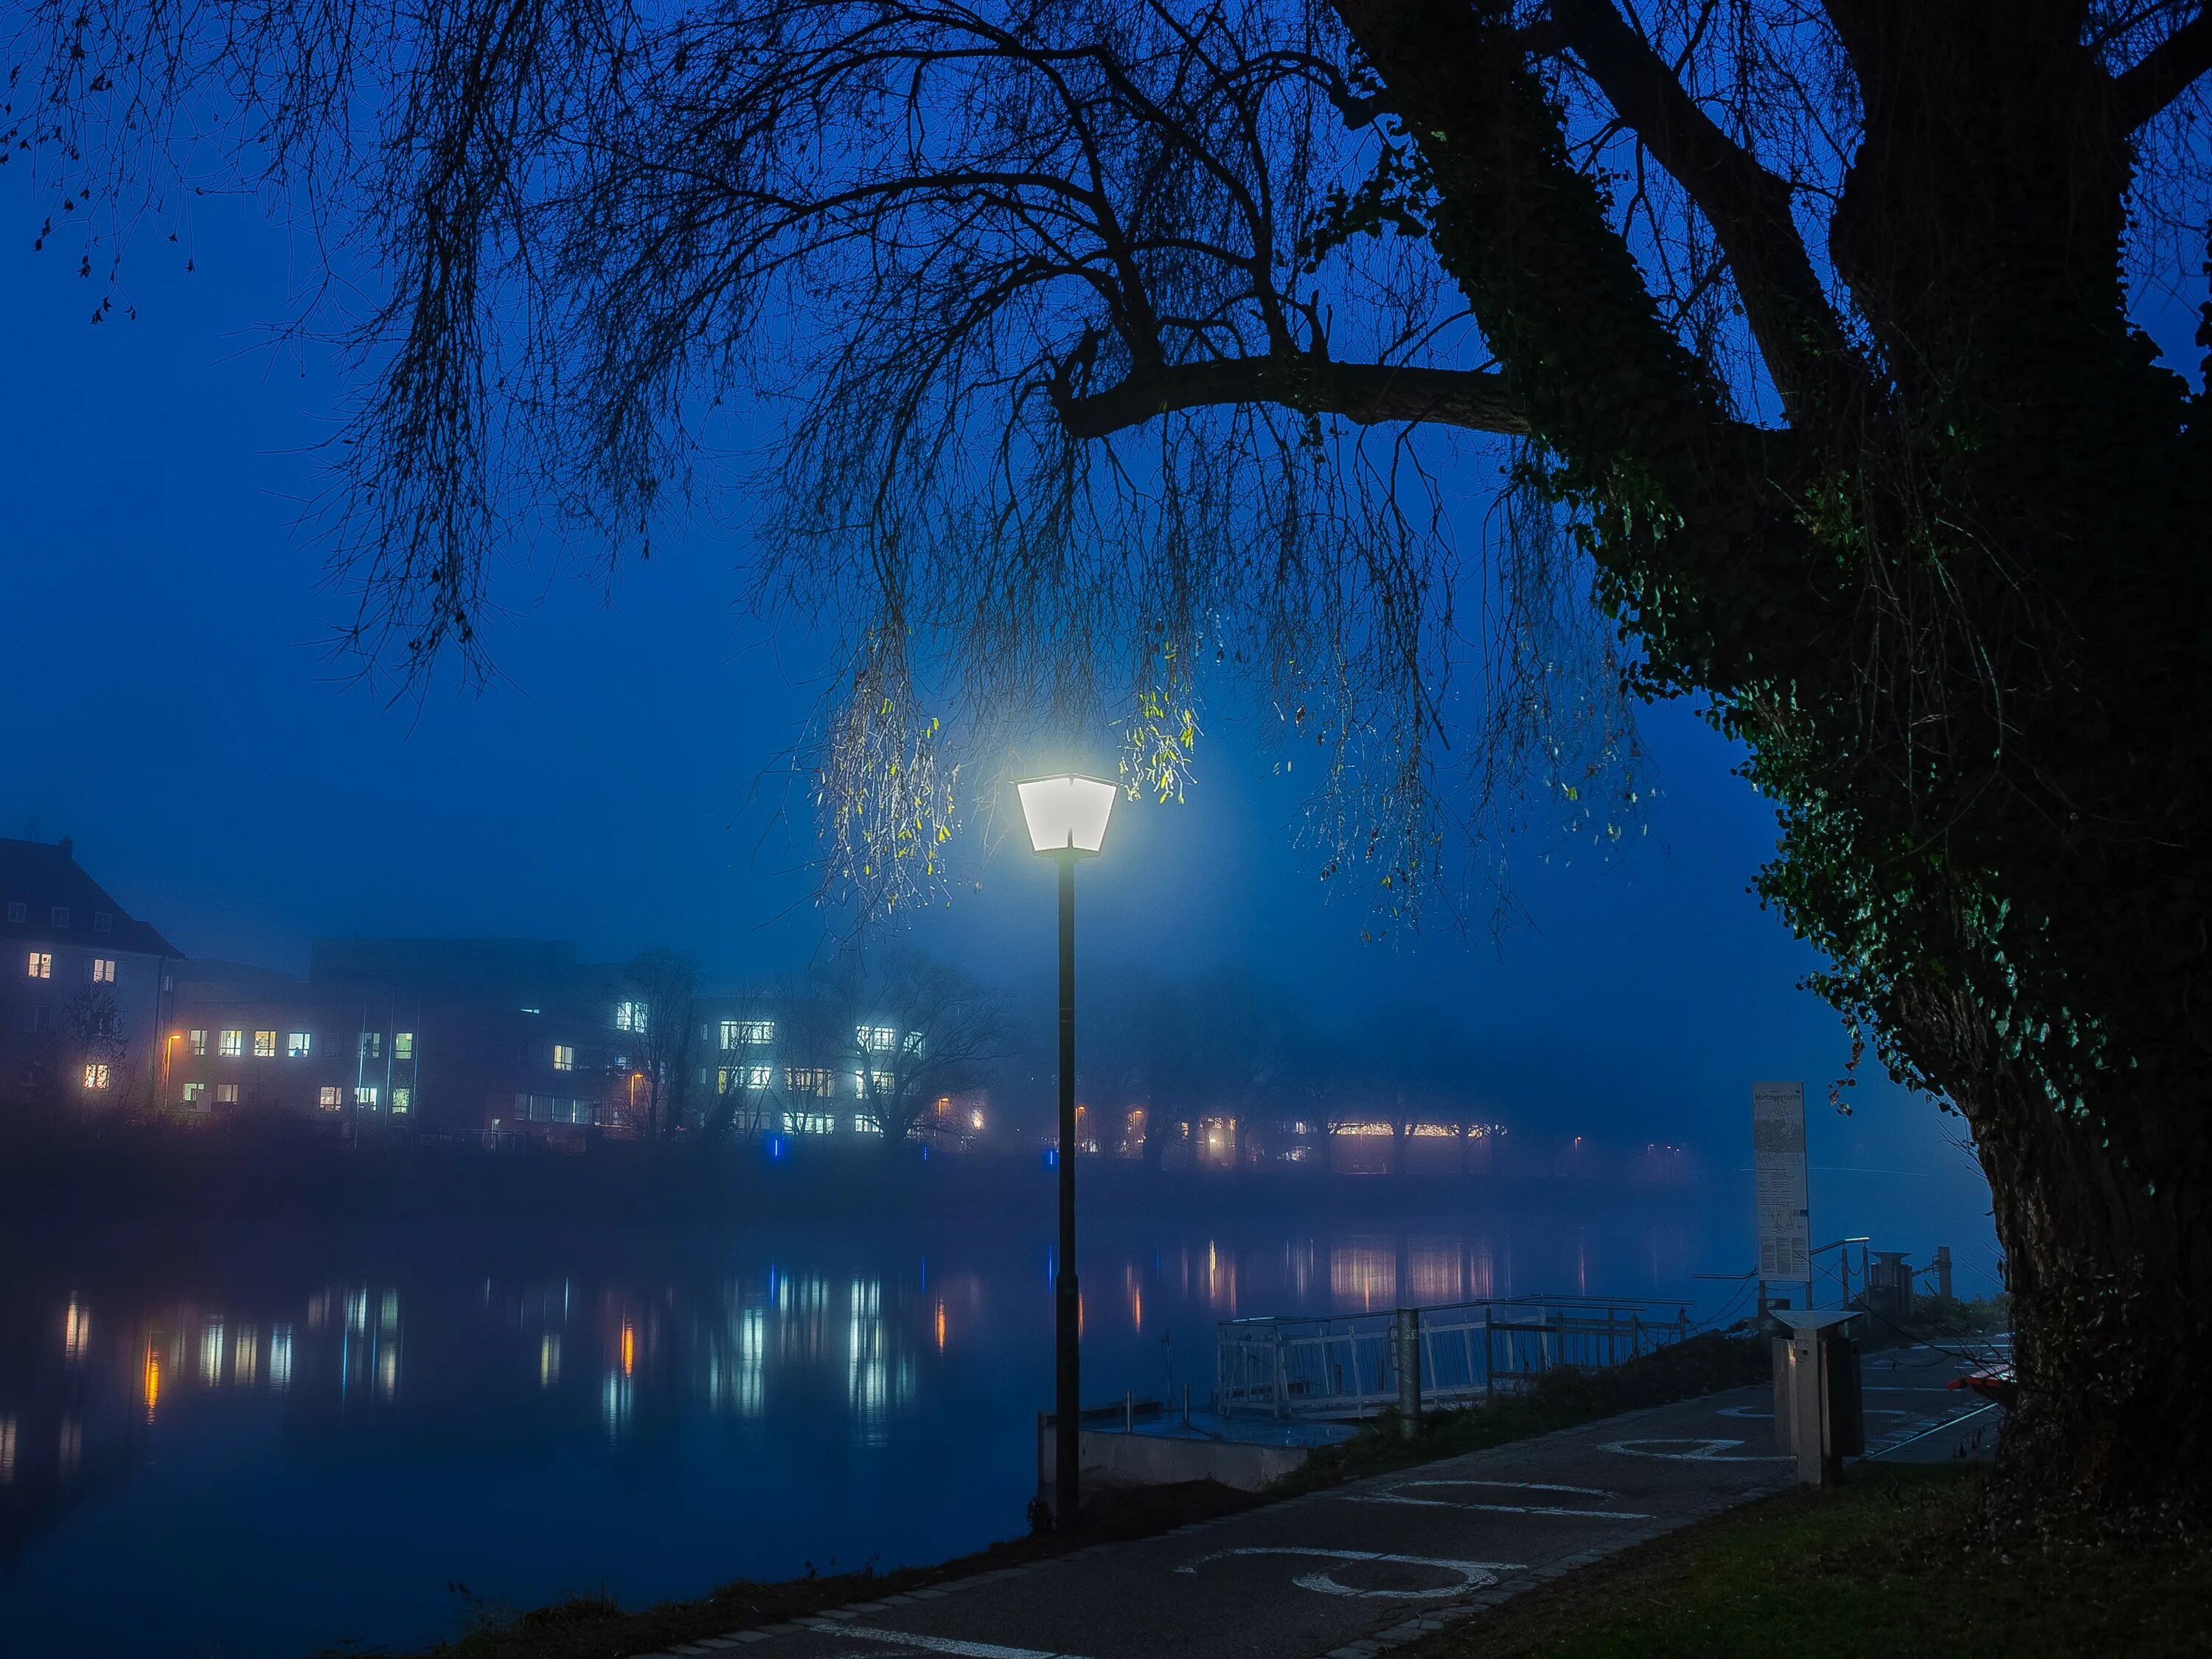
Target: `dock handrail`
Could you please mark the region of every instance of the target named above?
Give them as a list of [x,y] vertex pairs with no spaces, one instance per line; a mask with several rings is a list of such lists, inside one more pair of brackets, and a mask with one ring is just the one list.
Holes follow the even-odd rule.
[[[1660,1299],[1522,1295],[1418,1309],[1423,1405],[1448,1406],[1522,1389],[1553,1370],[1601,1370],[1684,1339],[1691,1333],[1687,1302]],[[1318,1419],[1366,1416],[1397,1403],[1395,1310],[1360,1315],[1249,1316],[1219,1323],[1216,1406],[1222,1414]]]

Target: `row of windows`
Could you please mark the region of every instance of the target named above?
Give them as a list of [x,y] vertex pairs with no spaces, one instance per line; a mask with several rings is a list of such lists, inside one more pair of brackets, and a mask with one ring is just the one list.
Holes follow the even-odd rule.
[[[787,1111],[780,1115],[782,1133],[792,1134],[826,1134],[836,1133],[842,1122],[836,1115],[820,1111]],[[866,1114],[853,1114],[849,1120],[851,1133],[880,1134],[883,1131],[879,1119]]]
[[[773,1020],[726,1020],[719,1023],[720,1047],[725,1052],[773,1043],[776,1027]],[[862,1024],[854,1028],[855,1043],[866,1054],[888,1054],[902,1045],[896,1027]],[[919,1054],[924,1043],[920,1032],[908,1032],[903,1040],[904,1052]],[[617,1006],[617,1025],[622,1026],[622,1010],[635,1006],[624,1004]],[[634,1029],[643,1030],[641,1023]],[[714,1035],[711,1026],[708,1035]]]
[[592,1103],[518,1091],[515,1097],[515,1109],[518,1121],[592,1126],[599,1121],[599,1109]]
[[[240,1099],[240,1085],[235,1083],[209,1083],[196,1081],[184,1084],[181,1098],[185,1107],[204,1109],[210,1098],[216,1104],[236,1104]],[[344,1103],[346,1091],[339,1085],[322,1085],[319,1090],[318,1105],[325,1110],[339,1110]],[[351,1091],[356,1106],[374,1109],[380,1103],[380,1089],[374,1085],[360,1085]],[[411,1110],[411,1088],[397,1086],[391,1091],[391,1109],[394,1115],[404,1115]],[[87,1087],[106,1088],[106,1066],[86,1066]],[[95,1069],[103,1075],[97,1085],[91,1079]]]
[[[71,926],[72,909],[66,906],[54,906],[49,909],[49,925],[57,929],[66,929]],[[28,907],[27,902],[9,901],[8,906],[8,920],[13,925],[27,924],[28,918]],[[106,911],[95,911],[92,918],[93,931],[100,933],[112,932],[112,914]]]
[[[216,1029],[216,1052],[220,1057],[238,1058],[246,1057],[246,1029]],[[288,1032],[282,1048],[286,1057],[295,1059],[309,1058],[313,1051],[313,1034],[304,1030]],[[279,1052],[277,1030],[252,1030],[252,1057],[276,1058]],[[359,1056],[365,1060],[382,1060],[383,1032],[359,1033]],[[392,1058],[403,1062],[415,1060],[415,1033],[402,1031],[393,1033]],[[209,1051],[210,1030],[195,1028],[185,1035],[190,1054],[204,1057]]]
[[[763,1090],[774,1086],[775,1067],[758,1064],[717,1068],[714,1073],[716,1092],[726,1095],[741,1090]],[[784,1087],[789,1093],[829,1099],[836,1094],[836,1076],[829,1068],[783,1067]],[[872,1080],[875,1094],[891,1093],[896,1085],[891,1073],[877,1071],[868,1074],[853,1073],[853,1093],[855,1097],[866,1097]]]
[[[52,951],[27,951],[27,976],[37,980],[52,980],[53,969],[53,956]],[[115,983],[117,977],[117,962],[114,958],[95,957],[91,962],[91,980],[96,983]]]

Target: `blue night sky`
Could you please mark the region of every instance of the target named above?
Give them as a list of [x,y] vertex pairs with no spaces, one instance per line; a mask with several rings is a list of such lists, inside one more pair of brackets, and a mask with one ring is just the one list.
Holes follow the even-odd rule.
[[[326,358],[269,349],[264,326],[284,310],[289,248],[247,202],[216,199],[200,207],[188,246],[143,236],[125,270],[138,319],[86,325],[99,294],[67,255],[29,252],[30,197],[19,176],[0,197],[0,222],[15,226],[0,273],[15,395],[0,410],[11,481],[9,552],[0,574],[0,646],[19,712],[0,769],[0,833],[76,836],[80,860],[188,952],[301,967],[310,937],[356,932],[573,937],[588,955],[617,957],[659,942],[696,949],[720,980],[763,979],[803,963],[823,934],[805,864],[803,790],[790,794],[799,834],[752,785],[793,738],[818,689],[823,643],[778,639],[734,605],[746,550],[738,532],[703,522],[604,583],[580,549],[505,569],[498,593],[512,614],[492,641],[502,679],[479,695],[450,687],[398,707],[352,679],[327,642],[349,609],[300,526],[343,386]],[[1771,811],[1730,775],[1730,749],[1679,705],[1645,714],[1661,787],[1647,837],[1614,864],[1517,858],[1530,924],[1498,941],[1440,935],[1364,945],[1359,902],[1331,903],[1290,843],[1297,794],[1237,726],[1216,715],[1188,805],[1118,808],[1111,854],[1085,872],[1085,962],[1184,974],[1241,965],[1346,1018],[1412,1000],[1445,1010],[1480,1041],[1511,1122],[1697,1143],[1720,1170],[1741,1164],[1752,1079],[1805,1078],[1817,1165],[1845,1208],[1860,1170],[1905,1171],[1946,1214],[1978,1217],[1986,1201],[1950,1119],[1869,1074],[1846,1121],[1818,1104],[1850,1052],[1838,1018],[1796,983],[1814,961],[1745,890],[1775,837]],[[921,921],[915,942],[1012,987],[1048,972],[1048,870],[1002,846],[957,902]]]

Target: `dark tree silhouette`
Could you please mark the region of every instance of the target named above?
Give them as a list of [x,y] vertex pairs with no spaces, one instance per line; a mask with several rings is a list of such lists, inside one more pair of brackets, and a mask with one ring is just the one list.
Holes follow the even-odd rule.
[[634,1131],[651,1139],[673,1131],[685,1121],[694,1056],[698,1042],[698,996],[702,969],[696,957],[690,953],[657,947],[640,955],[623,969],[624,1012],[631,1025],[624,1036],[629,1067],[627,1078],[619,1079]]
[[[2206,1225],[2212,986],[2206,951],[2210,408],[2135,325],[2146,295],[2197,266],[2207,223],[2202,88],[2212,27],[2197,0],[1344,0],[1205,6],[1166,0],[738,0],[648,11],[586,0],[470,0],[421,11],[338,0],[311,9],[89,1],[34,12],[9,148],[27,147],[97,276],[125,228],[224,164],[361,243],[356,267],[378,272],[331,523],[363,598],[362,641],[415,664],[476,647],[489,550],[543,508],[633,547],[684,489],[725,393],[784,398],[758,580],[763,598],[846,614],[856,654],[822,735],[821,794],[832,870],[878,905],[932,883],[961,809],[961,754],[998,755],[1030,715],[1114,722],[1133,788],[1182,787],[1203,675],[1254,688],[1282,712],[1285,755],[1313,769],[1318,861],[1402,916],[1450,907],[1532,789],[1618,831],[1639,792],[1622,691],[1702,697],[1783,820],[1761,891],[1833,964],[1820,983],[1896,1073],[1965,1112],[1992,1182],[2014,1297],[2021,1389],[2003,1465],[2014,1513],[2203,1519],[2212,1509],[2212,1228]],[[1504,470],[1487,568],[1455,550],[1438,481],[1477,458]]]

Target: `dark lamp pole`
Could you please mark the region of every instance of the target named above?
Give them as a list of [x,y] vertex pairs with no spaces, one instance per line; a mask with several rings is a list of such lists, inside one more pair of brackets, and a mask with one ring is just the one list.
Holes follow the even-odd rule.
[[1055,1285],[1054,1522],[1063,1534],[1075,1529],[1079,1514],[1079,1285],[1075,1260],[1075,1169],[1078,1152],[1075,1089],[1074,937],[1075,867],[1079,860],[1100,852],[1115,787],[1098,780],[1070,775],[1030,781],[1017,785],[1035,851],[1058,864],[1059,969],[1059,1132],[1058,1139],[1059,1256]]

